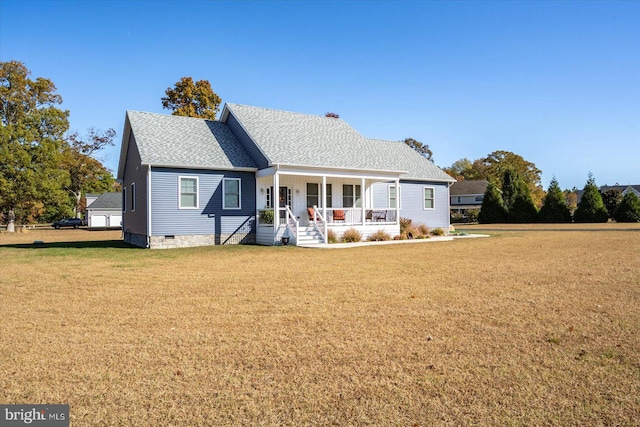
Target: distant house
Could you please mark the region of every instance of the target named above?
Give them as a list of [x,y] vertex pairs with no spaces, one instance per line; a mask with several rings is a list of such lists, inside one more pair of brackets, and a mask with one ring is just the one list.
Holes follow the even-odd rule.
[[[599,187],[599,193],[603,194],[608,191],[612,190],[616,190],[620,191],[622,195],[626,195],[628,192],[632,192],[636,194],[636,196],[640,197],[640,185],[614,185],[610,186],[608,185],[604,185]],[[577,203],[580,203],[582,196],[584,190],[577,190],[576,194],[577,198]]]
[[464,217],[469,209],[480,209],[484,198],[484,194],[488,185],[488,181],[484,180],[462,180],[454,183],[450,188],[450,198],[451,214],[462,214]]
[[640,197],[640,185],[615,185],[611,186],[605,185],[599,188],[600,193],[604,193],[610,190],[616,190],[620,191],[622,195],[626,195],[628,192],[632,192],[636,194],[636,196]]
[[330,229],[338,238],[349,228],[357,228],[364,238],[380,230],[398,236],[401,216],[431,227],[449,228],[449,187],[455,180],[403,142],[367,139],[341,119],[275,110],[236,104],[225,104],[219,121],[131,111],[126,114],[117,180],[123,184],[123,227],[125,241],[142,247],[159,248],[242,243],[278,244],[284,236],[294,245],[310,245],[327,242]]
[[86,195],[87,202],[86,213],[86,221],[89,228],[120,228],[122,221],[122,193],[115,192],[111,193],[104,193],[100,195],[90,194]]

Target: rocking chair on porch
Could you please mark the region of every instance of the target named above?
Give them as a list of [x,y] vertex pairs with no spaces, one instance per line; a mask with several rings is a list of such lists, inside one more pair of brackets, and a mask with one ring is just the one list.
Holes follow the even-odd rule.
[[309,223],[310,222],[314,222],[314,208],[310,207],[307,208],[308,214]]
[[345,222],[345,214],[344,210],[334,210],[333,213],[333,222]]

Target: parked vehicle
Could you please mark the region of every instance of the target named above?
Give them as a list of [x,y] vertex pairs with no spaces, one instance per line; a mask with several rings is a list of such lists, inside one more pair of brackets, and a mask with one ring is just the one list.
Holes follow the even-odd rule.
[[52,225],[55,229],[59,229],[63,227],[72,227],[77,229],[78,228],[83,225],[83,223],[82,219],[78,218],[66,218],[59,221],[52,223]]

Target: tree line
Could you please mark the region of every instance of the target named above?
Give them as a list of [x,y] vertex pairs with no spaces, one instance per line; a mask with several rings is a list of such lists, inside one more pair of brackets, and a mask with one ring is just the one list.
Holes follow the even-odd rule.
[[78,216],[83,208],[81,195],[87,192],[99,193],[116,189],[117,185],[111,172],[99,161],[92,156],[104,147],[111,145],[116,134],[112,128],[104,132],[90,128],[85,136],[73,131],[69,132],[69,111],[59,108],[62,98],[52,81],[41,77],[30,79],[31,73],[22,62],[9,61],[0,63],[0,221],[7,224],[7,231],[13,231],[15,223],[47,222],[73,215]]
[[542,207],[538,210],[535,205],[524,181],[515,170],[506,170],[504,175],[501,187],[490,181],[485,192],[482,206],[478,216],[478,223],[567,223],[571,222],[582,223],[590,223],[607,222],[610,217],[619,222],[640,222],[640,198],[631,190],[624,195],[617,189],[618,197],[607,207],[591,173],[582,192],[582,196],[574,212],[570,210],[566,198],[554,176],[543,200]]
[[[67,216],[79,216],[84,209],[82,196],[88,192],[120,191],[112,174],[95,156],[102,149],[113,144],[116,133],[112,128],[104,132],[91,128],[83,135],[69,129],[69,111],[61,109],[62,99],[51,80],[39,77],[34,80],[30,78],[31,73],[20,61],[0,62],[0,222],[6,223],[9,231],[13,230],[15,223],[49,222]],[[610,216],[620,221],[640,221],[640,202],[634,194],[600,194],[591,175],[584,189],[581,201],[573,215],[566,200],[573,195],[569,190],[562,191],[554,177],[546,193],[541,186],[541,170],[533,163],[512,152],[496,151],[483,158],[472,161],[466,158],[458,160],[443,170],[458,180],[487,179],[489,183],[479,217],[480,222],[587,222],[606,221]],[[163,108],[171,110],[173,115],[197,117],[215,121],[222,101],[207,80],[194,81],[191,77],[183,77],[172,87],[168,87],[160,101]],[[405,138],[403,142],[433,162],[433,154],[428,145],[411,138]],[[339,118],[338,114],[330,112],[325,117]]]

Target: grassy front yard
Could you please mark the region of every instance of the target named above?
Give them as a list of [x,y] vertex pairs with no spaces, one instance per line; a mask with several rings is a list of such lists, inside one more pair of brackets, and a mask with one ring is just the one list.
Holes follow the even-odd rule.
[[[130,248],[118,241],[121,232],[91,232],[84,230],[39,230],[13,236],[0,235],[0,403],[69,403],[73,425],[388,425],[392,426],[463,425],[636,425],[640,416],[640,225],[631,230],[538,231],[500,230],[492,238],[327,250],[242,246],[153,251]],[[45,240],[43,248],[30,245],[35,240]]]

